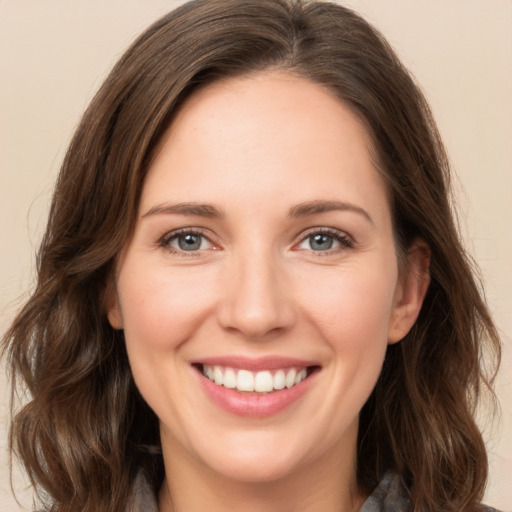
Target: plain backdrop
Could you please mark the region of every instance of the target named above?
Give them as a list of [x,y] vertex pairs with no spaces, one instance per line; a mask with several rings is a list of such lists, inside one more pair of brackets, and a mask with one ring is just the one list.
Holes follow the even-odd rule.
[[[502,409],[500,420],[491,425],[483,416],[482,424],[490,453],[491,475],[486,498],[487,503],[503,510],[512,510],[512,274],[511,199],[512,183],[512,2],[507,0],[350,0],[343,3],[362,14],[383,32],[418,80],[431,104],[458,178],[454,182],[460,210],[461,230],[466,243],[481,268],[488,301],[504,340],[505,350],[497,390]],[[44,227],[53,184],[68,141],[85,107],[113,64],[134,37],[150,23],[181,2],[166,0],[0,0],[0,332],[5,329],[33,282],[34,255]],[[31,499],[23,477],[15,472],[14,485],[25,508],[15,502],[11,495],[6,447],[8,416],[8,391],[4,370],[0,365],[0,512],[30,510]]]

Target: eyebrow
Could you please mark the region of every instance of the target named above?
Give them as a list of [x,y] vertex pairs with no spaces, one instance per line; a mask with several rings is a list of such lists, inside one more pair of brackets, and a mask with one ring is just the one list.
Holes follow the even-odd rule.
[[[333,211],[350,211],[361,215],[373,225],[373,220],[366,210],[358,206],[343,201],[321,200],[314,200],[316,201],[304,202],[296,205],[289,210],[288,216],[292,218],[300,218]],[[182,202],[184,203],[170,204],[165,203],[157,205],[149,209],[142,217],[143,218],[161,214],[175,214],[191,216],[198,216],[207,218],[220,219],[224,217],[224,213],[213,205],[193,202]]]
[[320,200],[301,203],[291,208],[288,215],[293,218],[298,218],[334,211],[349,211],[361,215],[373,225],[374,221],[366,210],[356,205],[341,201],[329,200],[327,201]]
[[222,212],[212,205],[192,202],[183,202],[185,203],[169,204],[163,204],[157,205],[151,208],[141,217],[144,218],[160,214],[175,214],[193,216],[198,216],[208,218],[220,219],[224,216]]

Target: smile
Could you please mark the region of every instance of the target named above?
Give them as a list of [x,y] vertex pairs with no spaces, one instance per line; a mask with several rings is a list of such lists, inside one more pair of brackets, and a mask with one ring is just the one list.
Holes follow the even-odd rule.
[[289,389],[301,383],[308,375],[308,369],[303,367],[258,371],[252,371],[216,365],[203,365],[202,371],[204,376],[217,385],[243,392],[270,393],[277,390]]
[[199,378],[199,383],[209,399],[215,404],[230,413],[238,416],[254,418],[263,418],[279,414],[301,400],[315,384],[321,371],[321,367],[318,362],[272,356],[254,359],[244,357],[230,356],[228,357],[213,357],[191,362],[194,372]]

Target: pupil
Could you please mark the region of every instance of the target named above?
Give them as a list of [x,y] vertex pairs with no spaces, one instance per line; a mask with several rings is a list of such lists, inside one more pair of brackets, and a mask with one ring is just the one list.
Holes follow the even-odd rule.
[[178,238],[178,243],[181,250],[190,251],[199,249],[201,244],[201,236],[196,235],[192,234],[188,234]]
[[333,244],[333,240],[330,236],[322,234],[317,234],[311,237],[310,245],[313,250],[327,250],[331,248]]

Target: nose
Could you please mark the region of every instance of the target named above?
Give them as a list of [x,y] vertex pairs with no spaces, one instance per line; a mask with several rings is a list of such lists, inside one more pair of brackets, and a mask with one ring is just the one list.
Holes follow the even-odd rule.
[[253,255],[241,255],[233,261],[224,276],[223,290],[221,294],[221,300],[218,306],[218,321],[224,329],[238,333],[251,340],[260,340],[272,335],[278,334],[290,329],[296,321],[296,312],[286,277],[286,273],[272,257],[263,254]]

